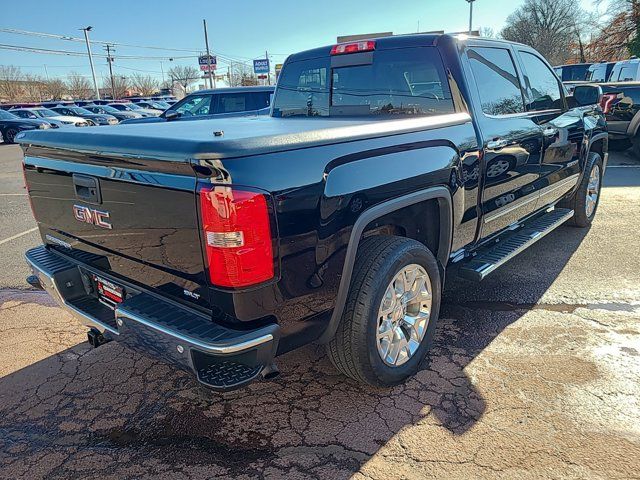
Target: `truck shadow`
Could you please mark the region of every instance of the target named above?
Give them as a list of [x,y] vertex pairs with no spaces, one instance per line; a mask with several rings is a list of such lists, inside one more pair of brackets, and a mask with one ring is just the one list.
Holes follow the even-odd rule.
[[[16,468],[47,462],[48,455],[54,452],[63,459],[54,472],[59,476],[77,475],[81,462],[91,463],[90,475],[108,474],[123,478],[133,472],[152,471],[156,474],[206,467],[204,477],[263,476],[268,469],[276,479],[288,476],[335,478],[349,478],[403,429],[420,424],[438,425],[452,435],[462,435],[477,423],[489,407],[479,386],[464,369],[486,349],[501,332],[541,301],[582,241],[588,231],[563,227],[547,236],[478,286],[451,277],[445,288],[443,306],[434,348],[418,375],[404,384],[389,390],[362,386],[337,375],[320,346],[309,346],[286,355],[278,361],[283,375],[272,382],[257,382],[243,390],[221,395],[202,390],[191,376],[127,350],[113,342],[93,351],[83,343],[0,379],[0,453],[0,468],[9,474]],[[90,456],[100,457],[100,461],[89,462]]]

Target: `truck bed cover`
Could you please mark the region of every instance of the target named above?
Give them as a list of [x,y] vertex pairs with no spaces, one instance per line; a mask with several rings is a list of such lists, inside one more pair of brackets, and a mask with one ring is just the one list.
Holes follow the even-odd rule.
[[[194,122],[175,122],[125,125],[105,127],[72,128],[42,131],[29,131],[16,140],[25,146],[32,145],[90,153],[173,160],[183,159],[221,159],[276,152],[308,147],[405,133],[459,124],[472,121],[468,113],[456,113],[439,116],[382,120],[343,118],[305,118],[243,117],[238,118],[205,120]],[[218,137],[213,132],[223,132]]]

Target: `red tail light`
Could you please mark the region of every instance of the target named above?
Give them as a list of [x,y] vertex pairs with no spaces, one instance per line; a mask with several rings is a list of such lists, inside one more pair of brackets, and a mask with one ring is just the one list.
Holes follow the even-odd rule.
[[202,226],[204,231],[209,277],[212,284],[224,287],[245,287],[266,281],[274,277],[274,260],[270,219],[268,205],[264,194],[220,186],[207,186],[201,188],[199,193],[200,199]]
[[602,97],[600,104],[604,113],[607,114],[610,112],[614,101],[617,100],[618,95],[614,93],[610,93],[608,94],[604,94]]
[[369,40],[360,41],[351,43],[347,43],[337,44],[332,47],[330,54],[332,55],[336,55],[354,53],[375,50],[375,41]]

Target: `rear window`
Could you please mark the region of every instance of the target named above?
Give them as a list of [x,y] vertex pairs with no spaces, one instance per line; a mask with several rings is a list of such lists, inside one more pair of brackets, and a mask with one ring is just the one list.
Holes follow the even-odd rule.
[[421,116],[454,113],[454,106],[441,59],[437,50],[433,46],[373,51],[373,63],[361,65],[331,66],[331,56],[287,63],[280,76],[274,103],[274,116],[327,116],[412,115]]

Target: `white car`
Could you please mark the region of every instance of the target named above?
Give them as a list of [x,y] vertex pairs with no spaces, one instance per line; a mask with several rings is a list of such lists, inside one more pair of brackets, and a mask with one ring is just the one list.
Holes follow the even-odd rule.
[[80,127],[89,126],[87,120],[81,117],[74,116],[62,115],[52,110],[42,107],[34,107],[30,108],[25,108],[11,109],[10,112],[20,117],[25,118],[36,119],[53,120],[58,121],[65,125]]
[[115,102],[108,105],[121,111],[137,113],[144,117],[155,117],[159,116],[163,111],[159,110],[143,108],[139,106],[134,103],[130,102],[122,103],[124,102]]

